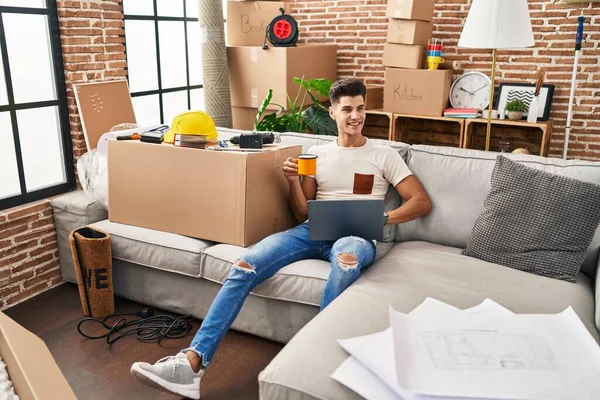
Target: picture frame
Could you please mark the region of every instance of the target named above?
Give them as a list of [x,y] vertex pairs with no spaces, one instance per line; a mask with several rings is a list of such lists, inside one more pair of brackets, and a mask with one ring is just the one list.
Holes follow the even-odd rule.
[[[504,109],[507,102],[516,99],[521,99],[529,106],[535,90],[535,84],[513,83],[500,83],[498,91],[498,95],[496,103],[496,109],[499,110]],[[552,84],[543,84],[540,90],[539,101],[538,121],[547,121],[549,118],[553,95],[555,86]],[[524,111],[522,119],[526,121],[528,113]]]

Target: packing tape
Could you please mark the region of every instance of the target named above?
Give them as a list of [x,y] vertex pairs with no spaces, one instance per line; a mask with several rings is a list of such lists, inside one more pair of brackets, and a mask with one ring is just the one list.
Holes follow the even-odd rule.
[[258,106],[258,91],[256,88],[252,88],[251,91],[251,107],[253,108],[257,108]]
[[254,47],[250,49],[250,61],[253,62],[258,62],[258,48],[256,47]]

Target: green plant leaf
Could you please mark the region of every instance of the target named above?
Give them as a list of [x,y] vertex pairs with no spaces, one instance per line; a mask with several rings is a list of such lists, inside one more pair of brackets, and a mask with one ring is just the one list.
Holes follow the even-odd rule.
[[270,103],[272,99],[272,95],[273,93],[272,89],[269,89],[267,95],[260,106],[257,111],[257,114],[254,121],[254,129],[257,130],[262,115]]
[[273,113],[267,115],[263,117],[262,121],[257,125],[256,130],[259,131],[277,132],[281,131],[282,124],[281,117],[276,114],[278,113]]
[[310,132],[317,135],[326,135],[337,136],[338,134],[336,122],[331,117],[327,111],[319,107],[311,106],[303,112],[303,121]]
[[322,104],[318,98],[311,93],[309,91],[309,94],[313,102],[313,105],[324,110],[328,112],[328,108],[322,105]]
[[519,99],[515,99],[506,103],[505,108],[506,111],[513,112],[524,112],[528,111],[528,104],[523,101]]
[[319,78],[311,79],[308,81],[295,77],[294,80],[295,83],[301,85],[305,90],[309,91],[313,91],[322,96],[323,97],[329,97],[329,92],[333,83],[330,79]]

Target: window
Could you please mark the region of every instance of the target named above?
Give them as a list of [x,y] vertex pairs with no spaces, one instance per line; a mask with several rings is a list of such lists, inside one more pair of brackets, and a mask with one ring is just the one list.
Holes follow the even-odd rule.
[[75,187],[72,147],[56,4],[56,0],[0,0],[0,209],[5,209],[66,192]]
[[145,125],[160,123],[170,124],[174,116],[186,110],[195,109],[204,109],[202,62],[201,51],[201,34],[198,19],[198,0],[123,0],[123,7],[125,23],[125,41],[128,64],[128,75],[129,87],[138,124]]

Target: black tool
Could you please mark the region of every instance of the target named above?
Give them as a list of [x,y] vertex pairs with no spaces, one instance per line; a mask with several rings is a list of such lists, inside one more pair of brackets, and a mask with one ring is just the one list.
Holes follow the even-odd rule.
[[240,148],[262,148],[264,144],[273,144],[275,141],[275,134],[268,132],[270,133],[256,133],[242,134],[231,138],[231,143],[239,145]]
[[140,142],[145,142],[150,143],[161,144],[162,143],[164,138],[164,134],[160,131],[149,131],[141,134]]

